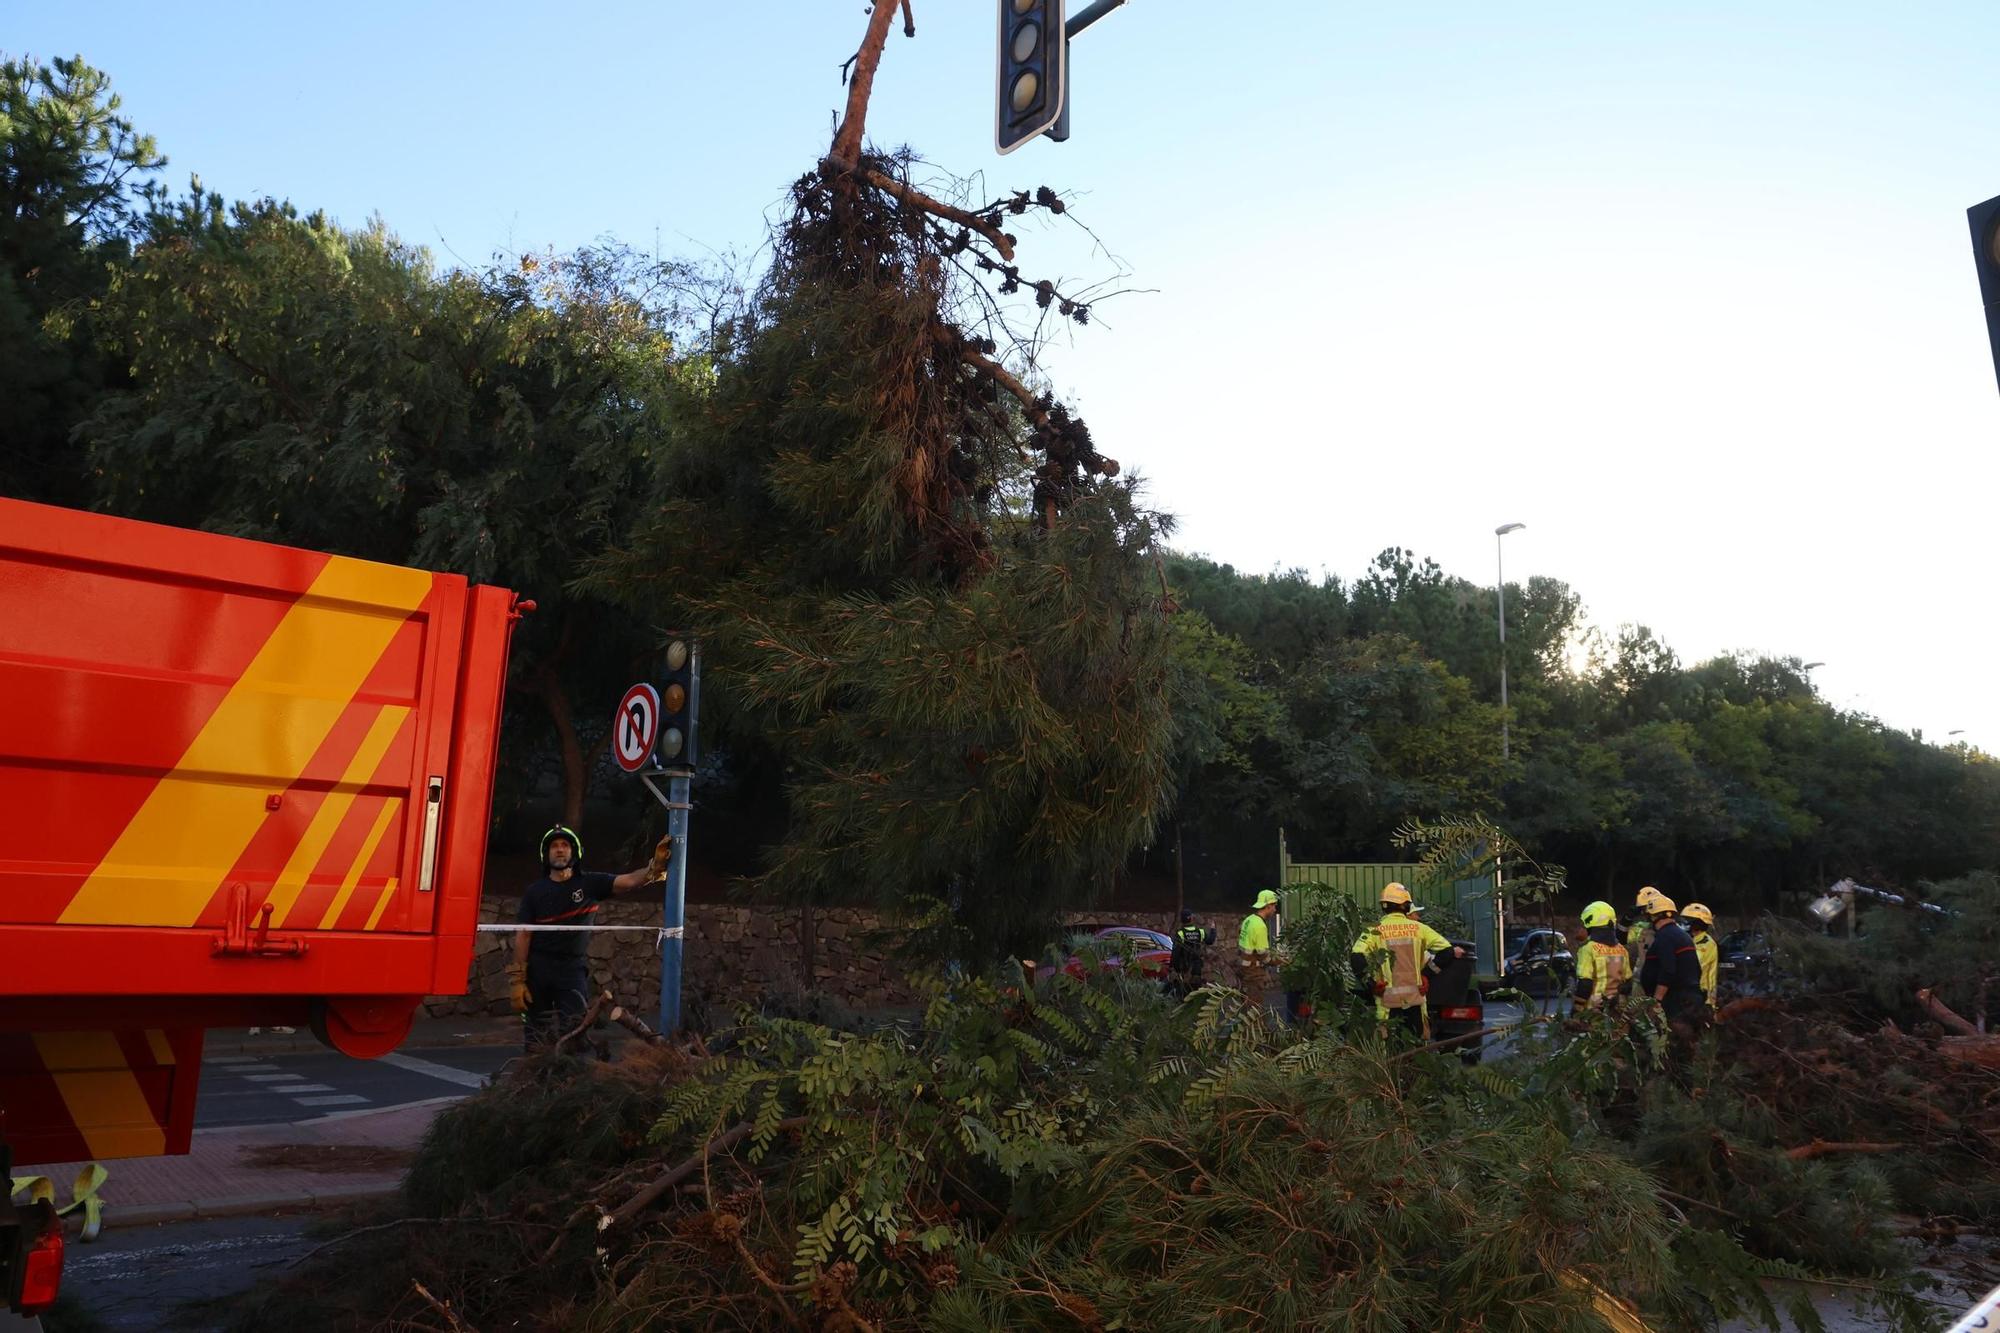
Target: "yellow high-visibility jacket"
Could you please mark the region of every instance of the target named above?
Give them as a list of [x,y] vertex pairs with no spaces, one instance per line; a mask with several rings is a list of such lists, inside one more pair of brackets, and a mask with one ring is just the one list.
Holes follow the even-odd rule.
[[1701,988],[1710,1007],[1715,1007],[1717,998],[1719,946],[1712,933],[1704,931],[1693,936],[1701,971]]
[[1391,1010],[1425,1006],[1424,962],[1430,953],[1449,951],[1453,945],[1436,930],[1403,913],[1387,912],[1379,923],[1361,933],[1351,951],[1367,960],[1379,985],[1375,999],[1378,1018],[1386,1019]]
[[1600,1007],[1623,993],[1632,976],[1630,959],[1624,946],[1587,940],[1576,953],[1576,975],[1579,982],[1588,980],[1592,983],[1591,994],[1581,1002],[1585,1007]]

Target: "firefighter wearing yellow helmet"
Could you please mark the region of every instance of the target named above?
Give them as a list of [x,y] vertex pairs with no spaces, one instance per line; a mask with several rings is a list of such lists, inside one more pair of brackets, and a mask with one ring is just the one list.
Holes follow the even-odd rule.
[[1629,954],[1617,937],[1616,912],[1607,902],[1595,901],[1583,908],[1580,919],[1588,938],[1576,954],[1575,1002],[1580,1008],[1598,1008],[1614,1003],[1623,995],[1632,976]]
[[1646,885],[1638,890],[1635,902],[1639,918],[1627,930],[1625,940],[1632,970],[1635,975],[1640,971],[1653,939],[1652,915],[1649,909],[1653,902],[1664,897],[1655,886]]
[[1278,913],[1279,897],[1275,891],[1266,889],[1257,894],[1251,911],[1244,919],[1239,930],[1239,965],[1245,996],[1254,1003],[1262,1004],[1268,987],[1266,969],[1270,962],[1272,948],[1268,922]]
[[1714,935],[1714,922],[1711,910],[1701,903],[1689,903],[1680,911],[1680,918],[1685,924],[1693,940],[1700,965],[1700,985],[1706,1003],[1712,1014],[1717,1004],[1719,947]]
[[1405,885],[1391,882],[1380,893],[1381,921],[1361,933],[1352,948],[1351,963],[1357,984],[1373,997],[1378,1019],[1386,1026],[1392,1019],[1421,1041],[1429,1040],[1425,964],[1430,954],[1449,952],[1456,956],[1463,952],[1435,930],[1417,920],[1410,912],[1412,899]]

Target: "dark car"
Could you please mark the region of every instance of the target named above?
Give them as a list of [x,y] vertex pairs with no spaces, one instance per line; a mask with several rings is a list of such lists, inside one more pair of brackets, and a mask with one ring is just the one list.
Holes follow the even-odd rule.
[[1718,941],[1718,991],[1728,991],[1737,994],[1758,994],[1770,990],[1773,984],[1773,953],[1767,937],[1758,930],[1737,930]]
[[1529,993],[1555,995],[1567,989],[1575,974],[1575,961],[1567,939],[1560,931],[1549,929],[1530,929],[1511,936],[1500,970],[1501,981]]
[[[1436,1042],[1466,1039],[1484,1027],[1483,995],[1475,983],[1477,959],[1472,942],[1454,939],[1454,944],[1465,952],[1462,957],[1445,954],[1436,955],[1426,969],[1429,982],[1427,998],[1430,1016],[1431,1039]],[[1482,1040],[1467,1042],[1460,1052],[1461,1059],[1468,1064],[1478,1063],[1481,1057]]]
[[[1091,933],[1092,953],[1098,955],[1098,966],[1102,971],[1124,968],[1128,949],[1138,975],[1150,978],[1164,978],[1168,972],[1173,946],[1171,938],[1159,931],[1137,926],[1116,925],[1100,928]],[[1080,980],[1086,976],[1085,960],[1081,954],[1072,954],[1064,963],[1064,970]]]

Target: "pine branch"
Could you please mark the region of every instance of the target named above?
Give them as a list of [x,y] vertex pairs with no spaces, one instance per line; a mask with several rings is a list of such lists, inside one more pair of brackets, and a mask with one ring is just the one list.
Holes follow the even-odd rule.
[[979,233],[992,243],[1004,259],[1011,261],[1014,256],[1014,238],[982,218],[964,210],[937,200],[871,167],[862,172],[863,179],[906,204]]
[[876,0],[863,41],[855,57],[853,74],[848,86],[848,98],[843,118],[827,159],[841,171],[853,173],[859,162],[867,112],[874,78],[886,43],[890,23],[899,7],[898,0]]

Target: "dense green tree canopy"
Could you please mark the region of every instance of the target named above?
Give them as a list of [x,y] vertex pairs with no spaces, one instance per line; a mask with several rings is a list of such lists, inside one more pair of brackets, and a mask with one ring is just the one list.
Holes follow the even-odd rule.
[[699,629],[708,649],[706,827],[729,830],[720,860],[797,901],[936,905],[940,949],[961,954],[1030,942],[1058,907],[1082,906],[1122,872],[1185,873],[1191,897],[1235,899],[1268,881],[1281,826],[1302,859],[1383,859],[1410,817],[1485,815],[1594,894],[1651,882],[1740,911],[1845,875],[1896,887],[2000,865],[2000,764],[1964,746],[1942,748],[1826,702],[1798,659],[1730,656],[1689,664],[1644,626],[1589,630],[1578,591],[1541,576],[1506,590],[1509,755],[1502,759],[1494,593],[1398,546],[1349,581],[1291,571],[1260,575],[1158,549],[1168,526],[1063,406],[1008,372],[999,309],[979,276],[1081,321],[1078,302],[1020,276],[1002,220],[1062,203],[1047,190],[967,214],[925,208],[900,159],[870,155],[802,177],[767,274],[747,289],[609,246],[449,271],[377,221],[356,231],[271,200],[231,205],[199,189],[170,202],[157,185],[160,151],[123,114],[105,76],[80,60],[0,64],[0,492],[469,574],[517,588],[542,603],[518,636],[503,791],[552,761],[573,821],[589,789],[605,708],[667,627]]
[[0,493],[37,495],[74,504],[88,497],[84,466],[69,441],[69,430],[102,393],[122,380],[119,362],[102,356],[74,327],[75,312],[103,289],[108,268],[123,259],[145,208],[157,197],[153,174],[166,163],[151,138],[137,132],[103,74],[77,58],[42,62],[0,58]]

